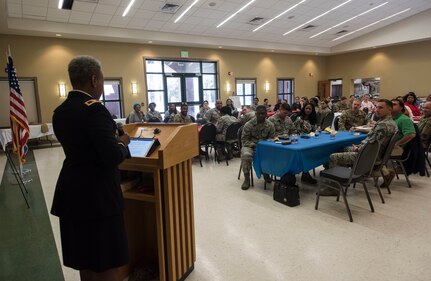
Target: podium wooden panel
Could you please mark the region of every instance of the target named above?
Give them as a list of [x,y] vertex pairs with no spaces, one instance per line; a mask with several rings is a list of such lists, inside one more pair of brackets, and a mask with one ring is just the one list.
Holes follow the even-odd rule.
[[145,175],[151,177],[154,183],[154,192],[144,193],[132,189],[124,192],[125,206],[125,219],[129,245],[130,263],[121,270],[122,279],[128,276],[136,266],[143,264],[157,264],[159,269],[159,280],[184,280],[193,269],[196,258],[195,242],[192,170],[192,158],[198,155],[198,132],[196,124],[183,124],[146,123],[125,125],[124,130],[132,137],[153,137],[154,128],[159,128],[162,132],[156,136],[160,142],[159,148],[148,157],[142,158],[134,157],[126,160],[119,166],[120,170],[141,172]]

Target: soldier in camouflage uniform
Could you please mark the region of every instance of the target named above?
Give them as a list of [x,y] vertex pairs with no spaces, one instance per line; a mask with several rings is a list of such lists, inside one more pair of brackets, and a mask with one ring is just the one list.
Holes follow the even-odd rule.
[[254,98],[253,105],[251,105],[251,109],[252,111],[256,111],[257,107],[259,104],[259,98],[255,97],[257,98]]
[[[274,138],[275,132],[274,125],[270,121],[266,120],[266,108],[262,105],[258,105],[256,112],[256,117],[252,119],[245,124],[243,128],[241,140],[242,144],[241,155],[241,160],[242,168],[244,175],[244,181],[241,187],[243,190],[247,190],[250,186],[250,171],[252,168],[252,162],[257,142],[262,140]],[[269,181],[269,176],[263,173],[265,180]]]
[[157,103],[151,102],[149,105],[149,110],[146,115],[146,120],[150,120],[151,118],[155,118],[159,119],[160,123],[163,120],[161,115],[160,112],[156,111],[155,112],[156,104]]
[[[221,116],[218,120],[216,126],[217,130],[216,141],[221,143],[225,141],[225,138],[227,129],[230,125],[239,121],[238,119],[231,115],[231,107],[227,106],[223,106],[220,111],[221,112]],[[225,157],[228,157],[228,159],[232,159],[232,150],[230,146],[226,147],[227,151],[225,151],[224,146],[223,144],[223,147],[219,145],[217,149],[218,159],[220,161],[224,160]]]
[[221,100],[217,100],[216,103],[216,107],[211,109],[205,114],[204,119],[208,120],[207,121],[216,125],[217,121],[220,117],[220,109],[222,108],[223,104]]
[[253,118],[255,117],[255,111],[253,111],[251,110],[251,106],[247,105],[243,107],[243,109],[239,118],[240,121],[243,125],[249,121]]
[[371,121],[370,120],[367,114],[362,110],[360,110],[361,104],[358,100],[355,100],[352,104],[351,109],[348,110],[341,114],[338,124],[339,126],[339,130],[346,131],[350,130],[353,127],[362,126],[367,124]]
[[302,109],[299,118],[298,116],[294,123],[296,129],[298,133],[307,134],[311,132],[314,132],[317,122],[317,115],[315,109],[313,105],[309,103],[306,103]]
[[429,146],[431,141],[431,101],[429,101],[424,104],[422,109],[424,114],[418,125],[419,130],[422,144],[425,149],[428,149]]
[[341,112],[349,109],[348,102],[346,97],[342,96],[339,102],[338,102],[334,105],[333,106],[333,112]]
[[172,122],[177,123],[191,123],[193,122],[190,115],[188,115],[188,105],[186,104],[182,104],[181,107],[181,112],[176,114]]
[[279,109],[278,113],[268,118],[269,121],[273,123],[275,129],[275,133],[276,135],[283,134],[291,134],[296,129],[294,125],[289,116],[287,116],[287,115],[290,110],[290,106],[287,104],[281,104],[279,108]]
[[367,138],[362,141],[360,145],[352,145],[352,147],[347,148],[347,152],[337,153],[331,153],[329,167],[339,166],[352,166],[356,159],[359,149],[366,143],[371,142],[376,140],[380,142],[380,147],[379,154],[377,159],[381,159],[390,139],[397,130],[397,126],[392,117],[391,113],[392,107],[392,103],[388,100],[382,99],[378,101],[376,109],[376,113],[379,117],[379,119],[372,130],[368,134]]

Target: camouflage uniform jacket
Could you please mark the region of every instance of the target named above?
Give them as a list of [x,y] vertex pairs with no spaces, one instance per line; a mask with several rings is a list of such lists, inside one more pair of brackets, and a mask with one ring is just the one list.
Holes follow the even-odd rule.
[[346,111],[340,116],[338,124],[339,124],[339,130],[345,131],[350,130],[351,127],[366,125],[370,120],[367,115],[364,111],[360,110],[355,114],[351,109],[350,109]]
[[215,126],[217,122],[221,115],[220,114],[220,110],[219,110],[216,108],[211,108],[205,115],[205,119],[209,122],[214,124]]
[[146,115],[146,120],[150,120],[152,118],[156,118],[160,120],[161,121],[163,120],[161,115],[160,112],[156,111],[152,112],[153,111],[148,111]]
[[365,143],[372,142],[376,140],[380,143],[379,155],[378,159],[381,159],[390,140],[393,135],[397,130],[397,126],[391,115],[390,115],[383,118],[378,121],[373,129],[369,132],[367,137],[363,140],[359,146],[360,149]]
[[336,103],[338,104],[333,105],[333,112],[341,112],[345,110],[348,110],[349,108],[348,103],[344,104],[340,102]]
[[247,123],[249,121],[255,117],[255,113],[256,112],[252,111],[250,112],[249,112],[245,114],[240,117],[240,122],[243,124]]
[[190,116],[190,115],[183,116],[181,113],[177,113],[173,119],[173,121],[171,122],[178,123],[191,123],[193,122]]
[[268,120],[272,122],[275,128],[275,133],[276,135],[285,133],[290,134],[296,129],[293,123],[290,118],[291,117],[285,116],[287,117],[283,120],[279,115],[280,114],[274,114],[274,115],[268,118]]
[[324,109],[323,109],[319,107],[316,111],[320,114],[320,120],[323,120],[331,111],[328,107]]
[[423,117],[420,121],[418,125],[419,130],[421,139],[421,143],[426,150],[429,146],[431,142],[431,117]]
[[256,118],[253,118],[244,125],[242,133],[242,137],[241,141],[243,147],[249,147],[254,149],[258,141],[274,138],[275,132],[274,125],[269,121],[265,119],[264,123],[258,124]]
[[226,135],[226,131],[230,124],[231,125],[233,123],[238,122],[238,118],[237,120],[235,117],[228,115],[222,115],[218,120],[216,125],[217,129],[217,133],[220,134]]
[[297,118],[294,123],[294,125],[298,133],[302,133],[307,134],[313,131],[315,126],[311,124],[308,120],[304,120],[300,117],[297,117]]

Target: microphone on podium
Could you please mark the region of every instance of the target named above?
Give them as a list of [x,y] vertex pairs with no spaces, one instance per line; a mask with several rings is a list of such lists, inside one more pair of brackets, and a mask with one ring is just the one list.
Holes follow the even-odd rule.
[[[123,124],[121,123],[116,123],[117,130],[118,132],[118,136],[121,136],[125,134],[123,127]],[[131,156],[130,151],[128,147],[126,147],[127,151],[127,158],[131,158]]]

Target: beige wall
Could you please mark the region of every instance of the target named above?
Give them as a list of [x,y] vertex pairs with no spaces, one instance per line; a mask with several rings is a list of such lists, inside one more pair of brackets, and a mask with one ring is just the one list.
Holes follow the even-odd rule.
[[381,77],[381,97],[390,98],[405,94],[410,91],[414,91],[419,96],[425,96],[431,94],[431,41],[413,43],[383,48],[372,49],[365,51],[330,56],[327,61],[328,65],[327,69],[328,79],[335,78],[343,78],[343,95],[347,96],[353,93],[353,86],[352,79],[360,78]]
[[[231,93],[226,92],[226,79],[230,82],[233,91],[236,77],[241,78],[257,78],[257,95],[262,101],[266,96],[273,104],[276,99],[276,78],[295,78],[295,94],[302,96],[312,96],[317,94],[317,81],[327,77],[326,68],[326,57],[310,55],[298,55],[237,51],[218,49],[209,49],[118,43],[94,41],[72,40],[57,38],[0,35],[0,50],[7,50],[7,46],[10,45],[18,76],[25,77],[37,77],[42,117],[42,122],[50,122],[53,110],[64,100],[58,96],[58,82],[66,82],[67,90],[71,89],[67,74],[67,64],[75,55],[84,54],[95,56],[101,61],[105,77],[121,77],[123,81],[123,89],[126,113],[130,111],[133,103],[146,100],[143,57],[162,57],[179,58],[181,50],[188,50],[190,59],[204,59],[217,60],[219,64],[221,100],[225,100]],[[132,96],[130,87],[132,81],[138,82],[139,96]],[[267,80],[270,84],[270,89],[267,94],[264,90],[264,84]],[[233,76],[227,76],[229,71],[233,72]],[[312,73],[311,78],[308,73]]]

